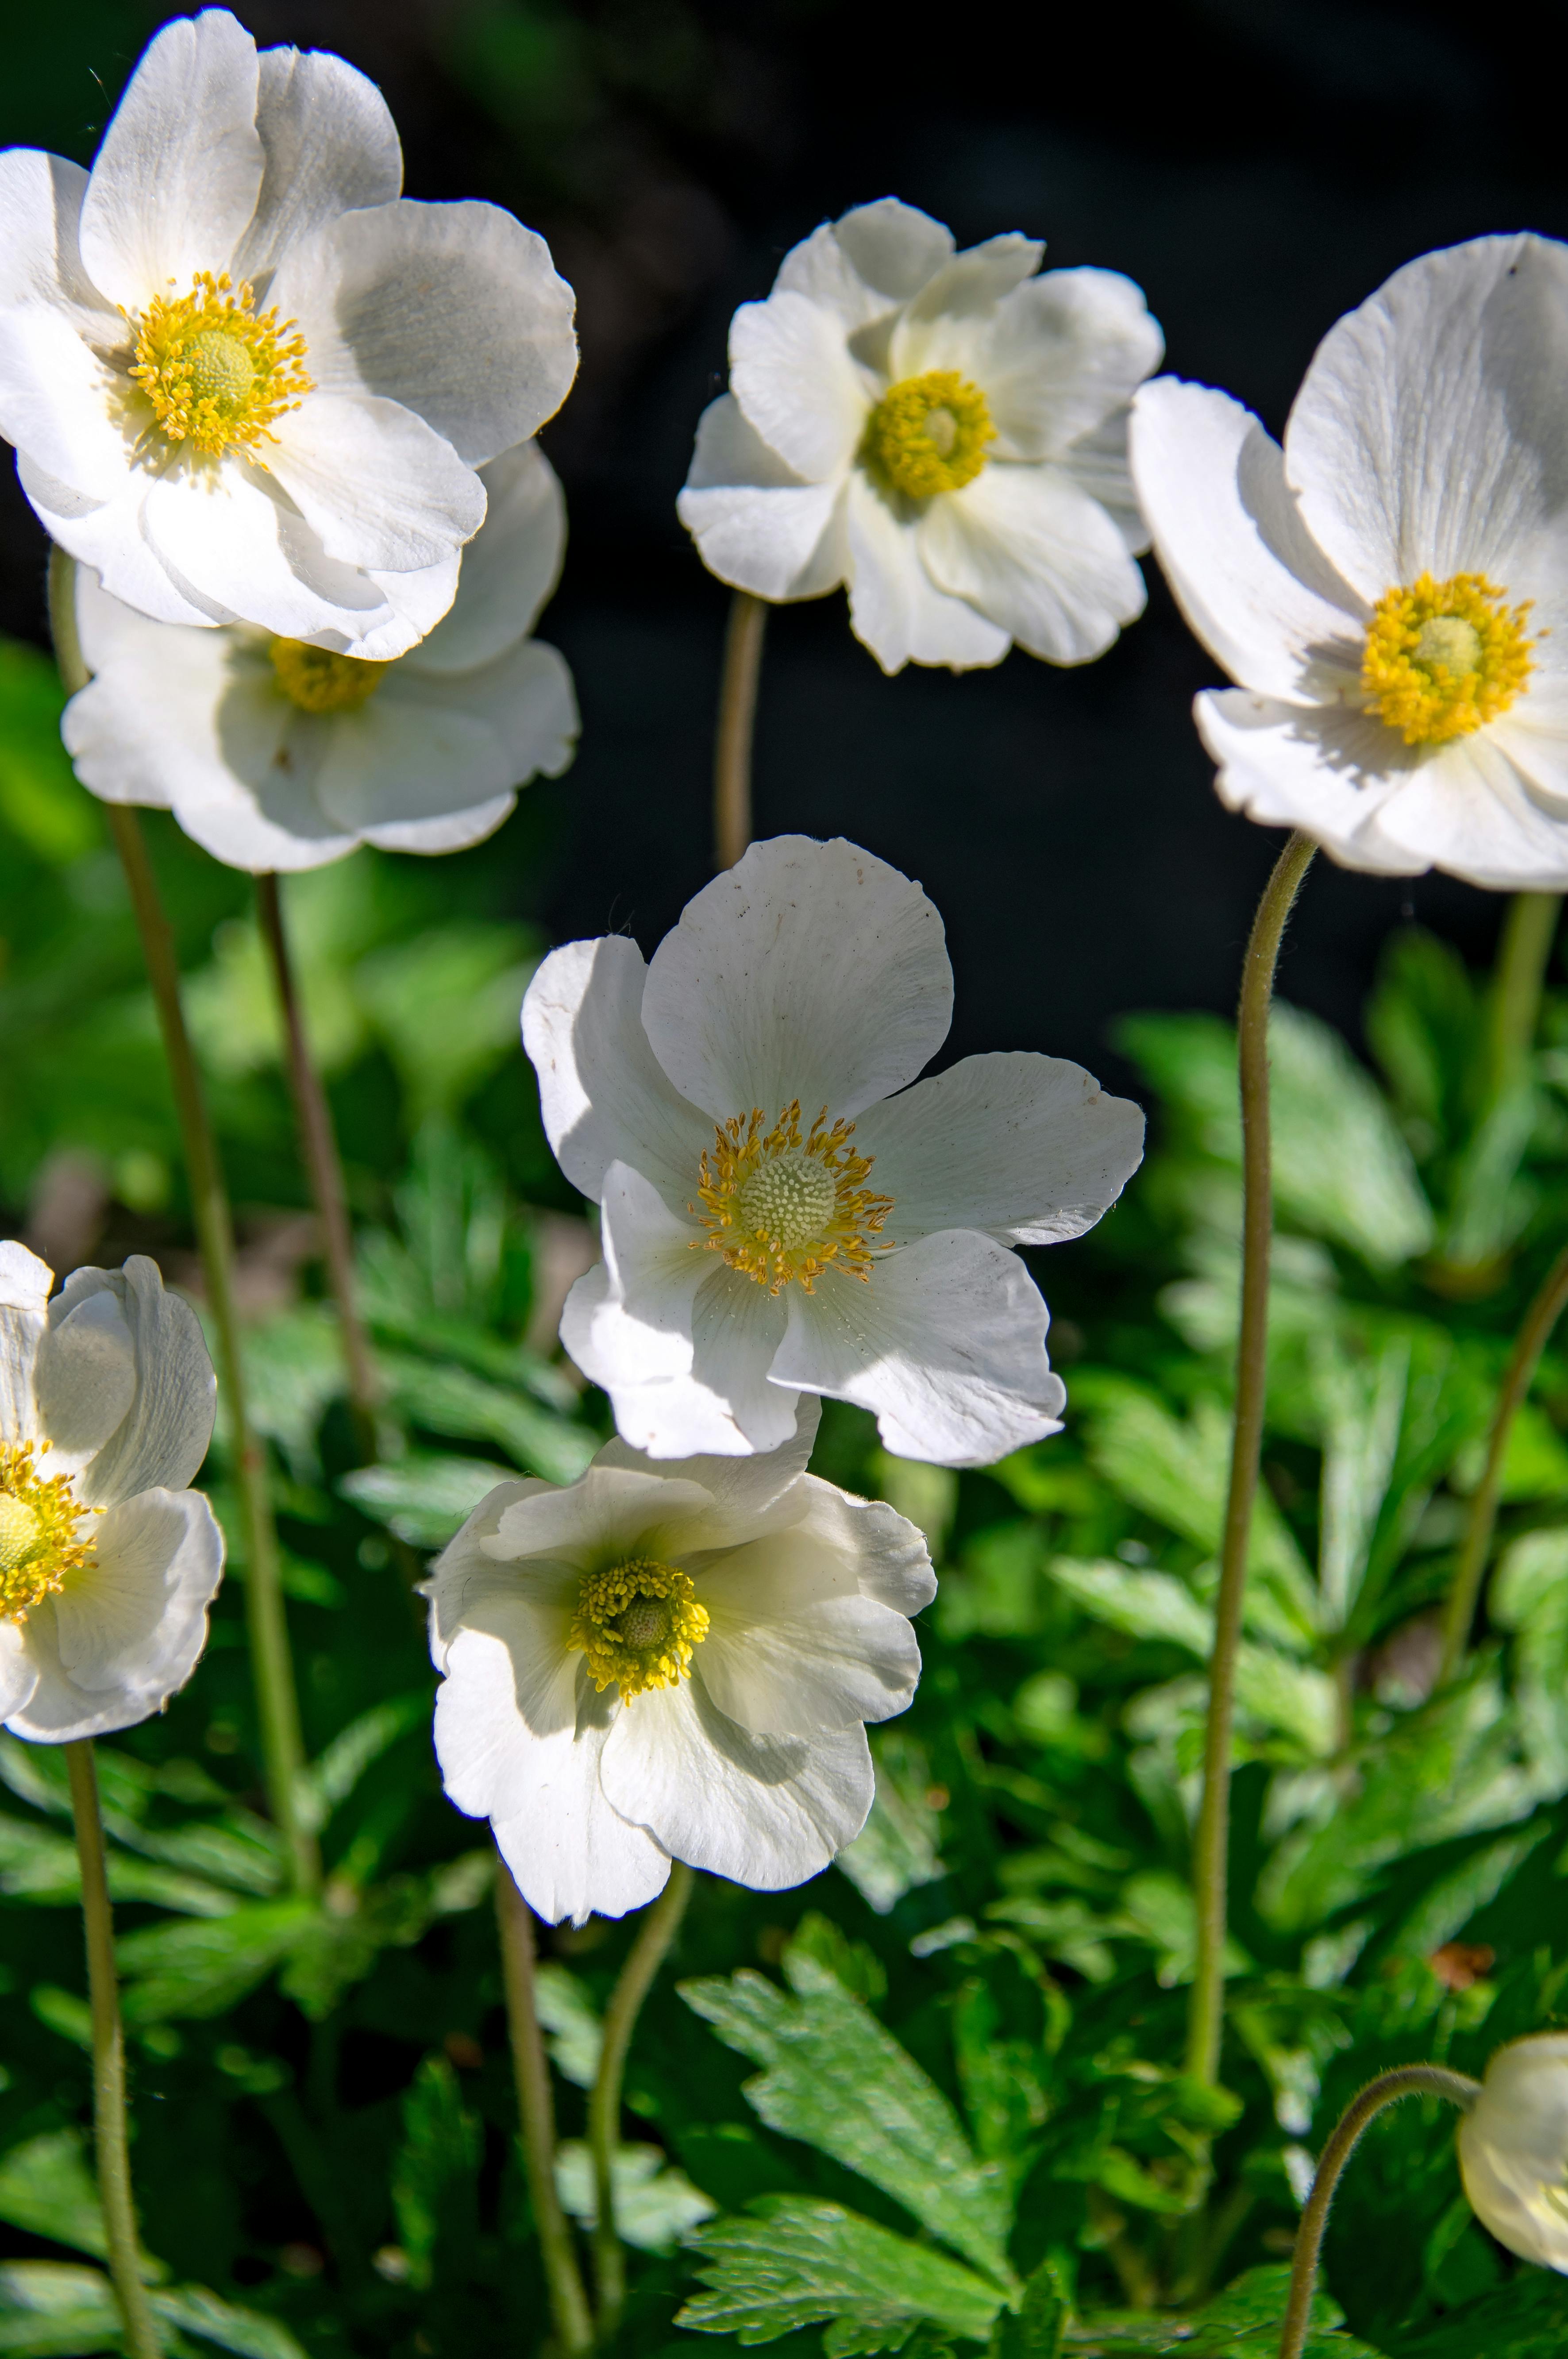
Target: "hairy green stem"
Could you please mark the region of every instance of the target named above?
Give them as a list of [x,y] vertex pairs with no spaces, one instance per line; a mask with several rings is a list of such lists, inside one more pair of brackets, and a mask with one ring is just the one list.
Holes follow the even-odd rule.
[[752,748],[757,690],[768,608],[766,602],[738,590],[733,597],[726,631],[716,731],[714,777],[714,851],[716,866],[721,872],[735,865],[748,847],[752,834]]
[[159,2359],[161,2348],[143,2277],[128,2150],[126,2075],[102,1823],[93,1743],[85,1738],[65,1744],[81,1881],[86,1945],[93,2042],[95,2159],[111,2273],[131,2359]]
[[1437,2094],[1466,2112],[1480,2093],[1480,2082],[1443,2067],[1423,2063],[1397,2068],[1379,2075],[1360,2091],[1345,2110],[1323,2151],[1295,2240],[1290,2296],[1279,2344],[1279,2359],[1301,2359],[1308,2332],[1320,2251],[1328,2213],[1340,2175],[1367,2126],[1382,2108],[1412,2094]]
[[290,953],[278,875],[266,872],[256,878],[258,923],[272,971],[285,1035],[288,1071],[303,1158],[321,1227],[323,1256],[348,1376],[350,1407],[362,1455],[368,1462],[377,1455],[375,1416],[379,1390],[368,1340],[356,1303],[353,1237],[343,1168],[328,1099],[310,1051]]
[[1193,1843],[1197,1951],[1189,2009],[1186,2071],[1200,2082],[1212,2084],[1218,2077],[1223,2020],[1231,1760],[1236,1663],[1241,1632],[1250,1527],[1258,1473],[1265,1403],[1269,1269],[1272,1222],[1268,1021],[1279,951],[1286,921],[1316,848],[1310,837],[1292,833],[1273,869],[1258,908],[1246,954],[1238,1016],[1238,1059],[1243,1153],[1242,1277],[1233,1447],[1209,1681],[1202,1798]]
[[589,2101],[588,2125],[595,2187],[594,2264],[599,2330],[606,2342],[615,2333],[624,2306],[626,2286],[625,2256],[615,2222],[613,2167],[619,2142],[622,2083],[630,2041],[640,2009],[678,1931],[695,1882],[691,1867],[675,1861],[663,1894],[646,1914],[605,2009],[600,2062]]
[[1470,1501],[1464,1537],[1444,1611],[1442,1680],[1455,1677],[1465,1653],[1494,1535],[1503,1468],[1515,1418],[1529,1392],[1544,1347],[1568,1300],[1568,1249],[1566,1245],[1555,1259],[1521,1323],[1493,1416],[1483,1474]]
[[1494,1099],[1503,1093],[1520,1070],[1535,1038],[1546,971],[1563,897],[1556,893],[1526,892],[1511,897],[1503,923],[1489,1007],[1489,1093]]
[[[248,1421],[234,1291],[232,1215],[199,1070],[184,1017],[175,948],[136,810],[109,802],[104,814],[125,875],[157,1011],[182,1141],[192,1212],[201,1255],[246,1547],[245,1612],[269,1808],[286,1843],[293,1886],[312,1894],[321,1882],[318,1848],[298,1806],[304,1756],[265,1453]],[[75,562],[57,547],[50,561],[49,602],[57,659],[67,691],[76,693],[89,679],[75,622]]]
[[582,2274],[555,2180],[555,2121],[550,2074],[538,2017],[535,1993],[535,1944],[531,1914],[497,1848],[496,1900],[506,2006],[526,2172],[556,2334],[568,2359],[577,2359],[593,2349],[594,2334]]

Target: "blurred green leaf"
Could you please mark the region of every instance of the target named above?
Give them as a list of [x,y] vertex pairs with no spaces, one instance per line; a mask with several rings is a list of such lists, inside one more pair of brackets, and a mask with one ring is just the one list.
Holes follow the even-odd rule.
[[984,2342],[1003,2299],[1000,2290],[939,2253],[909,2242],[834,2204],[781,2196],[757,2199],[748,2217],[730,2217],[698,2230],[691,2240],[706,2291],[694,2296],[677,2315],[676,2324],[707,2332],[733,2332],[745,2347],[773,2342],[799,2327],[844,2318],[862,2339],[839,2341],[835,2349],[845,2353],[898,2350],[917,2321],[930,2318],[964,2339]]

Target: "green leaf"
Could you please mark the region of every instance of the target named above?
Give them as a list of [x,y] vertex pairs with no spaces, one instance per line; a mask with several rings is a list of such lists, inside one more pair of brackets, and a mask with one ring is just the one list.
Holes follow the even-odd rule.
[[297,1947],[312,1925],[315,1912],[306,1901],[289,1899],[243,1908],[211,1922],[157,1926],[122,1937],[115,1951],[125,1984],[124,2011],[127,2023],[142,2024],[178,2017],[204,2018],[226,2013]]
[[769,2068],[744,2087],[747,2100],[768,2126],[816,2147],[895,2198],[934,2235],[1008,2286],[1014,2281],[1005,2253],[1011,2210],[1006,2172],[996,2163],[976,2161],[949,2101],[863,2004],[805,1951],[790,1950],[784,1960],[793,1996],[753,1971],[683,1984],[681,1995],[713,2025],[724,2043]]
[[939,1852],[941,1817],[927,1799],[933,1782],[924,1747],[902,1733],[878,1730],[869,1738],[877,1781],[871,1812],[860,1834],[837,1854],[834,1862],[877,1914],[887,1915],[907,1892],[940,1879],[946,1872]]
[[[9,2150],[0,2160],[0,2218],[34,2234],[104,2259],[108,2250],[97,2183],[88,2161],[84,2139],[76,2130],[48,2132]],[[142,2275],[151,2282],[168,2275],[162,2264],[143,2250]]]
[[367,1769],[404,1734],[429,1721],[432,1702],[428,1690],[419,1690],[388,1700],[367,1710],[343,1730],[303,1774],[300,1815],[313,1832],[324,1825],[337,1807],[349,1797]]
[[78,783],[60,740],[60,730],[64,694],[55,663],[34,647],[8,637],[0,638],[0,823],[40,859],[54,866],[65,866],[103,841],[103,821],[93,797]]
[[885,2339],[836,2345],[841,2350],[897,2349],[916,2322],[930,2319],[966,2340],[985,2341],[1003,2299],[999,2290],[937,2251],[911,2243],[834,2204],[780,2195],[756,2200],[747,2217],[730,2217],[698,2231],[691,2240],[706,2291],[694,2297],[677,2315],[676,2324],[705,2332],[733,2332],[745,2347],[772,2342],[800,2327],[842,2318]]
[[1048,2256],[1026,2280],[1018,2313],[1003,2313],[997,2318],[993,2333],[991,2359],[1059,2359],[1072,2311],[1070,2290],[1063,2272],[1054,2256]]
[[579,2087],[591,2088],[597,2075],[603,2039],[602,2024],[584,1984],[566,1968],[555,1961],[543,1961],[535,1969],[536,2014],[543,2029],[550,2035],[549,2050],[559,2071]]
[[533,936],[524,928],[469,921],[461,925],[434,929],[365,958],[354,974],[355,995],[386,1043],[399,1071],[408,1101],[410,1126],[456,1111],[506,1056],[515,1054],[521,1002],[537,962]]
[[152,2293],[151,2304],[156,2315],[167,2324],[198,2336],[241,2359],[308,2359],[300,2344],[281,2321],[226,2301],[198,2284]]
[[[38,1905],[61,1907],[80,1899],[80,1872],[74,1843],[48,1830],[0,1813],[0,1894]],[[111,1845],[105,1860],[110,1895],[116,1902],[143,1901],[190,1916],[220,1918],[234,1909],[234,1895],[202,1881],[130,1857]]]
[[408,1546],[431,1550],[444,1547],[489,1492],[509,1477],[506,1468],[493,1462],[412,1450],[400,1459],[384,1464],[354,1470],[339,1478],[338,1490],[375,1520],[384,1524]]
[[91,2359],[91,2354],[122,2350],[124,2327],[109,2279],[96,2269],[51,2262],[14,2260],[0,2264],[0,2352],[11,2359]]
[[[668,2254],[695,2227],[713,2215],[716,2206],[681,2170],[667,2167],[660,2148],[645,2142],[617,2147],[613,2164],[615,2231],[623,2241],[643,2250]],[[593,2227],[598,2217],[592,2151],[584,2141],[568,2140],[557,2148],[556,2183],[564,2209],[586,2226]]]
[[555,1482],[568,1484],[583,1473],[600,1445],[599,1437],[529,1398],[506,1390],[466,1369],[396,1353],[384,1353],[377,1363],[388,1385],[392,1407],[422,1430],[458,1439],[488,1440],[506,1450],[519,1467]]
[[483,2125],[463,2107],[456,2072],[443,2053],[425,2057],[402,2104],[404,2138],[394,2166],[390,2190],[411,2285],[427,2290],[434,2281],[437,2247],[452,2225],[454,2208],[473,2205],[474,2182],[483,2151]]

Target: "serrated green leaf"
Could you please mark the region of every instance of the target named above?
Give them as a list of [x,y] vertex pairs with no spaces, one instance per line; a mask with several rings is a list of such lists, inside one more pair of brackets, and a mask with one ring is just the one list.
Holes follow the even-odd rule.
[[554,1482],[570,1484],[583,1473],[600,1445],[599,1437],[519,1393],[509,1391],[464,1368],[394,1353],[382,1353],[378,1364],[389,1386],[390,1404],[419,1429],[457,1439],[492,1441],[506,1451],[518,1467]]
[[548,2033],[550,2057],[562,2075],[581,2088],[592,2088],[597,2074],[603,2041],[602,2022],[584,1984],[566,1968],[554,1961],[542,1961],[535,1972],[535,2009],[541,2027]]
[[339,1479],[338,1491],[375,1520],[383,1524],[408,1545],[430,1551],[444,1547],[489,1492],[508,1477],[507,1470],[495,1462],[422,1451],[410,1451],[401,1458],[385,1464],[353,1470]]
[[[677,2315],[676,2324],[710,2332],[732,2332],[746,2347],[771,2342],[798,2328],[845,2317],[862,2327],[893,2332],[930,2319],[956,2335],[976,2342],[985,2341],[1003,2299],[998,2289],[940,2253],[904,2239],[834,2204],[786,2196],[758,2199],[746,2216],[732,2216],[698,2231],[691,2240],[706,2291],[692,2298]],[[878,2347],[898,2348],[890,2339]]]
[[211,1922],[157,1926],[122,1937],[115,1950],[125,1984],[123,2009],[127,2022],[140,2024],[180,2017],[201,2018],[221,2015],[256,1986],[297,1947],[311,1927],[315,1912],[308,1902],[290,1899],[239,1908]]
[[746,2097],[768,2126],[815,2146],[892,2196],[940,2239],[1008,2286],[1014,2280],[1005,2254],[1011,2212],[1007,2174],[997,2163],[976,2161],[949,2101],[863,2004],[802,1951],[785,1954],[793,1995],[751,1971],[681,1984],[681,1994],[728,2045],[768,2067],[762,2076],[746,2084]]
[[427,2290],[434,2281],[437,2247],[455,2203],[472,2202],[474,2185],[483,2151],[483,2129],[478,2118],[465,2109],[455,2071],[445,2056],[437,2052],[423,2059],[402,2105],[404,2136],[392,2171],[391,2194],[411,2285]]
[[423,1688],[374,1705],[343,1728],[305,1772],[301,1780],[300,1808],[305,1822],[314,1832],[325,1824],[335,1809],[350,1796],[365,1772],[388,1748],[411,1729],[429,1721],[432,1706],[430,1693]]
[[[621,2240],[641,2250],[669,2253],[696,2226],[712,2217],[717,2207],[679,2169],[667,2166],[660,2148],[641,2141],[617,2147],[613,2165],[615,2229]],[[596,2187],[591,2149],[583,2140],[566,2140],[557,2148],[556,2180],[563,2208],[590,2228],[597,2220]]]

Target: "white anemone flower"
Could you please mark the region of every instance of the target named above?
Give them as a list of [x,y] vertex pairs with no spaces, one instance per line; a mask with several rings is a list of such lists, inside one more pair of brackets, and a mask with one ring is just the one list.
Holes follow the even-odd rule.
[[1238,686],[1199,695],[1195,713],[1225,802],[1260,821],[1302,829],[1349,868],[1408,875],[1436,867],[1485,887],[1568,887],[1568,405],[1561,398],[1568,327],[1568,246],[1525,234],[1481,239],[1413,261],[1323,339],[1291,409],[1281,451],[1246,408],[1218,391],[1162,378],[1137,396],[1131,438],[1133,472],[1159,558],[1192,630]]
[[215,1381],[200,1328],[190,1306],[164,1290],[156,1264],[136,1256],[118,1272],[80,1267],[51,1301],[52,1272],[23,1245],[0,1243],[0,1718],[14,1734],[33,1741],[64,1743],[133,1725],[160,1709],[190,1676],[206,1643],[208,1606],[221,1579],[223,1541],[205,1497],[189,1487],[204,1457],[213,1424]]
[[568,1179],[601,1205],[604,1260],[572,1289],[560,1332],[577,1366],[610,1394],[621,1436],[658,1459],[772,1450],[794,1434],[800,1393],[839,1396],[876,1411],[886,1447],[898,1454],[954,1465],[985,1464],[1057,1430],[1065,1390],[1046,1360],[1047,1307],[1012,1246],[1073,1238],[1100,1218],[1141,1158],[1143,1115],[1076,1065],[1031,1052],[975,1056],[909,1089],[949,1031],[953,987],[940,918],[918,885],[852,843],[793,836],[758,844],[695,897],[646,968],[636,945],[618,936],[567,945],[542,962],[524,1000],[524,1040],[539,1074],[545,1129]]
[[444,614],[456,587],[458,554],[485,513],[478,467],[532,434],[563,400],[576,369],[572,297],[541,239],[494,205],[403,201],[399,139],[376,86],[334,56],[280,48],[263,52],[227,11],[211,9],[164,27],[142,57],[90,171],[36,150],[0,155],[0,431],[16,446],[22,486],[54,540],[98,572],[111,594],[158,620],[193,625],[248,621],[276,634],[355,651],[401,654]]
[[1530,2036],[1497,2050],[1487,2066],[1479,2096],[1460,2124],[1457,2141],[1462,2175],[1469,2203],[1485,2226],[1511,2251],[1534,2263],[1568,2275],[1568,2036],[1556,2033]]
[[730,331],[730,389],[704,411],[679,511],[708,567],[724,582],[772,602],[813,597],[847,583],[853,630],[890,674],[910,661],[961,669],[998,663],[1013,643],[1055,664],[1080,664],[1102,654],[1144,607],[1146,589],[1133,557],[1148,546],[1125,462],[1127,401],[1162,357],[1162,338],[1138,288],[1122,275],[1090,267],[1039,273],[1043,245],[1007,234],[957,254],[949,229],[890,197],[823,225],[786,256],[769,298],[738,310]]
[[814,1403],[786,1448],[751,1460],[693,1458],[670,1469],[614,1440],[570,1488],[534,1480],[505,1482],[485,1499],[436,1564],[430,1582],[431,1653],[443,1680],[435,1706],[435,1744],[448,1796],[463,1812],[486,1819],[524,1898],[547,1921],[625,1913],[657,1896],[675,1858],[762,1891],[790,1887],[820,1871],[863,1827],[874,1792],[865,1727],[905,1710],[921,1665],[910,1620],[936,1590],[923,1535],[884,1504],[855,1498],[804,1471],[817,1425]]
[[558,576],[566,527],[559,483],[537,444],[524,443],[480,471],[490,500],[485,523],[464,554],[455,603],[430,634],[401,658],[376,662],[234,625],[213,631],[153,622],[108,596],[88,571],[78,572],[77,610],[83,656],[95,677],[67,705],[61,730],[81,779],[104,800],[169,808],[188,835],[229,865],[258,872],[314,868],[365,842],[405,853],[441,853],[487,837],[515,807],[517,788],[537,772],[558,776],[572,761],[579,722],[570,673],[561,654],[528,636]]

